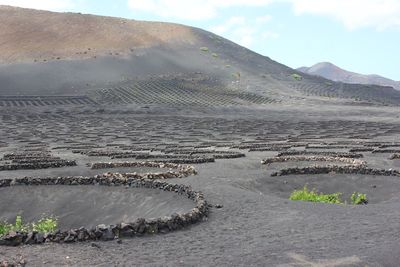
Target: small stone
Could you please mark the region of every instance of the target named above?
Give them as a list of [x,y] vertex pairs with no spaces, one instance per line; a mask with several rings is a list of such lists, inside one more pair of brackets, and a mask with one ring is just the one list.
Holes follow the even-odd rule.
[[64,242],[66,243],[70,243],[75,241],[75,236],[70,234],[70,233],[65,237]]
[[12,231],[12,232],[9,233],[0,240],[0,245],[17,246],[21,245],[23,241],[23,235],[20,233]]
[[131,237],[135,235],[135,230],[134,230],[132,225],[124,223],[121,223],[120,226],[120,230],[119,232],[120,236],[127,237]]
[[29,232],[27,235],[27,237],[25,241],[25,244],[29,244],[28,245],[36,243],[35,242],[35,234],[37,234],[33,232]]
[[93,242],[91,243],[91,247],[94,247],[99,249],[102,247],[98,244]]
[[88,234],[86,230],[84,229],[80,229],[78,234],[77,237],[78,241],[83,241],[87,239]]
[[43,233],[36,233],[35,238],[34,236],[35,243],[39,244],[44,243],[45,240],[44,235]]
[[135,229],[137,233],[142,234],[145,232],[145,219],[141,218],[140,218],[136,220],[135,225]]
[[214,207],[218,209],[223,208],[223,205],[221,204],[216,204]]
[[115,236],[111,228],[107,228],[104,232],[103,230],[103,233],[101,237],[101,240],[106,241],[110,240],[114,240],[115,238]]
[[104,224],[100,224],[96,227],[100,230],[103,231],[107,230],[107,226]]

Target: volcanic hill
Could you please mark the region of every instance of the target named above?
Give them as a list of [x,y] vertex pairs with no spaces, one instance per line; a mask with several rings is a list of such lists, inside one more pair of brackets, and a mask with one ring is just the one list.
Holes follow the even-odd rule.
[[388,87],[341,83],[302,73],[249,50],[221,37],[201,29],[168,23],[150,22],[72,13],[58,13],[5,6],[0,6],[0,77],[0,106],[90,105],[120,105],[213,106],[234,106],[239,105],[250,106],[276,104],[311,103],[400,104],[400,92]]

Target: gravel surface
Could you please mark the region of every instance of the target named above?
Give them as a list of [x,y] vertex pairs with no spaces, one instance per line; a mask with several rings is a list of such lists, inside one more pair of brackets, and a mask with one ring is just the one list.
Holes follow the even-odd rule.
[[[329,174],[319,175],[301,175],[270,177],[271,172],[284,168],[317,164],[313,162],[290,162],[261,165],[261,159],[278,155],[275,151],[255,152],[240,149],[247,157],[234,159],[219,159],[212,163],[194,165],[199,174],[180,179],[171,179],[171,182],[190,184],[196,190],[204,192],[207,200],[213,205],[208,220],[176,232],[117,241],[68,244],[50,244],[0,248],[0,259],[16,259],[22,255],[29,266],[250,266],[398,266],[400,213],[398,192],[400,185],[395,177]],[[161,118],[156,115],[130,114],[129,121],[133,123],[126,130],[135,134],[124,136],[124,132],[118,132],[122,121],[128,118],[123,114],[103,115],[114,120],[101,120],[95,115],[70,114],[81,117],[80,128],[76,128],[76,122],[67,116],[61,120],[52,118],[53,114],[47,114],[37,121],[42,127],[37,128],[43,133],[47,134],[46,138],[24,134],[33,122],[19,117],[4,118],[1,122],[5,145],[1,149],[2,153],[27,148],[22,139],[38,139],[50,148],[62,144],[71,139],[96,143],[101,146],[112,143],[133,143],[143,139],[143,145],[157,141],[174,143],[178,146],[224,139],[238,143],[255,141],[264,138],[271,138],[268,142],[287,141],[288,137],[312,144],[342,142],[364,144],[370,142],[384,143],[397,141],[400,125],[394,109],[371,110],[365,115],[365,109],[352,107],[331,116],[329,108],[316,113],[311,108],[304,111],[305,116],[294,116],[296,108],[282,112],[271,109],[264,111],[244,111],[241,115],[221,112],[216,117],[206,111],[196,114],[193,110],[184,116],[176,113]],[[145,192],[138,192],[132,195],[114,189],[110,192],[93,188],[80,187],[70,193],[61,188],[51,192],[39,187],[33,194],[27,188],[1,193],[2,205],[12,197],[26,192],[33,195],[32,206],[36,208],[41,199],[51,206],[50,198],[59,204],[52,211],[68,213],[61,203],[67,203],[72,198],[76,199],[76,208],[68,207],[72,211],[79,211],[83,218],[82,223],[90,224],[90,218],[102,218],[101,205],[105,202],[109,209],[104,210],[104,219],[110,213],[121,214],[129,213],[136,215]],[[303,187],[306,183],[325,193],[342,192],[345,199],[354,190],[365,192],[370,199],[370,204],[361,206],[298,202],[292,202],[287,199],[292,189]],[[45,170],[45,176],[75,174],[88,175],[92,172],[85,162],[107,161],[107,157],[95,158],[74,154],[67,150],[51,150],[55,154],[64,154],[63,158],[76,159],[79,166]],[[390,154],[363,152],[363,158],[369,167],[389,169],[399,167],[398,160],[389,160]],[[153,209],[159,212],[168,212],[186,207],[181,199],[164,199],[163,205]],[[81,202],[92,198],[94,193],[99,201],[96,216],[82,211]],[[116,131],[128,139],[99,135],[90,139],[87,134],[108,125],[103,133]],[[15,171],[1,174],[3,178],[26,176],[26,171]],[[29,206],[25,201],[15,201],[10,207],[23,209]],[[142,211],[150,210],[158,204],[156,198],[146,204]],[[11,128],[19,129],[17,136],[9,134]],[[61,139],[56,133],[67,132],[68,128],[69,134]],[[109,203],[119,203],[113,212]],[[137,205],[128,204],[124,208],[122,203],[134,201]],[[41,169],[31,173],[39,177]],[[341,117],[344,113],[350,114],[347,118]],[[341,148],[333,151],[349,151]]]

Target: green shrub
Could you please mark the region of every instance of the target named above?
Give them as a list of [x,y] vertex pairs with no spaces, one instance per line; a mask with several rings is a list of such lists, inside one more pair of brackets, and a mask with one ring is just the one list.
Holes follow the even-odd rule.
[[[309,190],[306,185],[302,189],[293,191],[289,198],[291,200],[298,201],[319,202],[324,203],[343,204],[347,204],[347,201],[343,203],[341,199],[340,200],[341,193],[337,192],[338,193],[328,194],[318,193],[315,189]],[[365,194],[354,192],[351,196],[350,200],[352,205],[358,205],[367,204],[368,200]]]
[[31,223],[25,224],[23,223],[22,216],[18,215],[16,219],[14,224],[10,224],[6,222],[0,222],[0,236],[6,235],[8,233],[12,231],[25,232],[34,231],[42,233],[46,233],[53,232],[57,229],[58,224],[58,220],[56,218],[52,217],[48,217],[40,219],[38,222]]
[[208,52],[209,50],[209,48],[207,47],[200,47],[200,50],[204,52]]
[[296,80],[300,81],[304,78],[300,75],[295,73],[290,76]]
[[22,220],[22,216],[19,215],[17,216],[16,217],[15,225],[14,225],[16,229],[20,230],[20,229],[22,230],[24,226]]
[[318,202],[325,203],[342,204],[342,202],[340,198],[341,193],[325,194],[316,192],[315,189],[309,190],[308,190],[307,186],[304,186],[303,189],[293,191],[289,198],[290,200],[301,201]]
[[23,224],[22,218],[19,214],[18,216],[16,216],[15,224],[10,224],[6,222],[1,222],[0,225],[0,236],[6,234],[11,231],[19,231],[21,232],[29,230],[27,226]]
[[368,200],[366,196],[366,194],[358,193],[359,192],[354,192],[351,196],[351,202],[352,204],[357,205],[368,204]]
[[219,57],[217,53],[212,53],[212,56],[216,58],[218,58]]
[[0,236],[2,236],[6,234],[11,231],[11,225],[3,222],[1,223],[0,224]]
[[235,72],[237,73],[232,73],[232,77],[237,78],[235,79],[240,79],[241,75],[240,72]]

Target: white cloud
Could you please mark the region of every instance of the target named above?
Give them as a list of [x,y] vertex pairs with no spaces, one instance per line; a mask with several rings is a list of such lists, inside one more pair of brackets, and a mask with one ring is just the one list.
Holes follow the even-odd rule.
[[400,0],[338,0],[332,1],[310,0],[289,0],[293,5],[293,7],[296,14],[311,14],[331,17],[341,22],[349,29],[353,30],[358,28],[369,27],[375,28],[381,30],[391,27],[396,27],[400,26]]
[[[205,20],[215,18],[219,15],[221,10],[234,7],[255,8],[265,8],[274,3],[283,3],[292,6],[294,13],[298,15],[315,15],[328,17],[340,22],[347,28],[351,30],[368,27],[382,30],[393,27],[400,27],[400,0],[228,0],[127,0],[129,8],[138,12],[142,11],[154,14],[165,18],[169,18],[191,20]],[[70,10],[81,5],[82,0],[0,0],[0,5],[9,5],[29,8],[59,11]],[[269,15],[257,18],[263,22],[267,22],[271,19]]]
[[169,18],[169,17],[183,19],[195,20],[208,19],[216,16],[216,11],[213,6],[208,4],[201,1],[170,0],[129,0],[128,5],[132,10],[137,11],[143,11],[155,14],[159,16]]
[[246,22],[246,18],[241,16],[239,17],[232,17],[228,19],[228,20],[221,24],[213,27],[210,30],[215,33],[218,34],[223,34],[227,32],[232,30],[232,28],[239,26],[243,26]]
[[[229,0],[150,0],[128,0],[128,4],[131,9],[135,11],[144,11],[168,18],[195,20],[204,20],[214,18],[218,15],[220,10],[233,7],[251,7],[264,8],[273,3],[282,3],[292,5],[294,13],[299,15],[306,14],[325,16],[332,18],[342,23],[349,29],[354,29],[368,27],[382,30],[391,27],[400,27],[400,0]],[[268,17],[263,18],[268,21]]]
[[242,16],[232,17],[227,20],[221,24],[211,27],[209,30],[217,34],[222,35],[236,42],[241,45],[249,48],[253,45],[255,41],[259,41],[260,39],[264,41],[268,39],[275,39],[279,37],[277,33],[270,31],[265,31],[265,24],[270,21],[273,17],[266,15],[250,19]]
[[128,6],[134,11],[142,11],[152,13],[162,17],[193,20],[204,20],[213,18],[217,16],[219,10],[225,8],[245,6],[250,7],[259,7],[267,5],[277,0],[231,0],[229,1],[223,0],[151,0],[128,0]]
[[251,46],[256,38],[257,29],[249,26],[243,25],[234,29],[233,30],[231,34],[237,41],[237,42],[243,46],[247,47],[251,47]]
[[29,0],[0,0],[0,5],[7,5],[21,7],[25,8],[29,8],[45,10],[60,11],[68,9],[73,7],[73,5],[72,0],[33,0],[35,1]]

